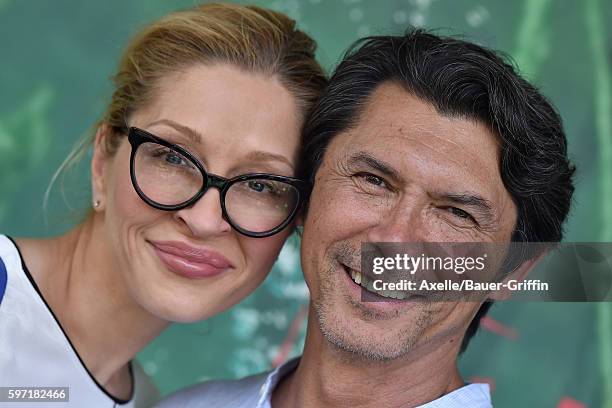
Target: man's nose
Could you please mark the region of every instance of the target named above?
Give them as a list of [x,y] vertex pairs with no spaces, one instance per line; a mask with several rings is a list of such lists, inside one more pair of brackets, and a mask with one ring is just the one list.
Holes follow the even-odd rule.
[[232,228],[223,216],[220,200],[220,193],[218,189],[214,188],[210,188],[206,192],[195,204],[190,207],[182,209],[176,212],[175,218],[186,225],[190,230],[194,236],[201,237],[220,234],[229,232]]
[[368,230],[367,236],[368,242],[422,242],[426,241],[426,236],[423,229],[422,212],[422,206],[417,200],[406,198],[400,201],[390,210],[381,215],[377,223]]

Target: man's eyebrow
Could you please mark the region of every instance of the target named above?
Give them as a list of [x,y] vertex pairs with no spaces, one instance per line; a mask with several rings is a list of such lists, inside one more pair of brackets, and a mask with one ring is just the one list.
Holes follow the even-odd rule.
[[294,169],[294,165],[289,159],[282,155],[264,151],[256,150],[257,151],[252,151],[248,153],[245,157],[246,160],[256,161],[263,162],[271,162],[275,161],[284,163],[292,170]]
[[445,193],[440,195],[441,199],[466,206],[470,207],[476,210],[481,216],[487,220],[492,221],[494,218],[494,214],[493,207],[489,201],[478,195],[473,193]]
[[147,127],[151,127],[151,126],[163,124],[173,128],[182,134],[188,137],[192,142],[201,144],[203,139],[200,133],[194,129],[184,125],[182,125],[174,121],[167,119],[161,119],[148,124]]
[[389,164],[375,157],[369,153],[364,151],[360,151],[350,156],[348,163],[349,165],[353,166],[361,164],[364,164],[376,170],[382,174],[396,181],[401,178],[398,172]]

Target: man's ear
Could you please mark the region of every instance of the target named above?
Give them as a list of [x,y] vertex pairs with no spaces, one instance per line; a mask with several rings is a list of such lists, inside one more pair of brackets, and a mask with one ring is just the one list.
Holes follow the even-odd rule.
[[98,128],[96,132],[93,144],[93,153],[91,162],[92,202],[94,209],[99,210],[103,208],[105,204],[107,183],[106,176],[106,170],[109,160],[105,138],[108,137],[109,128],[106,124],[102,124]]
[[497,301],[502,300],[507,300],[512,296],[512,292],[507,286],[508,281],[513,280],[519,282],[523,281],[535,266],[548,254],[548,250],[545,250],[533,258],[526,260],[504,278],[501,283],[506,285],[502,286],[499,290],[493,291],[489,293],[489,299]]

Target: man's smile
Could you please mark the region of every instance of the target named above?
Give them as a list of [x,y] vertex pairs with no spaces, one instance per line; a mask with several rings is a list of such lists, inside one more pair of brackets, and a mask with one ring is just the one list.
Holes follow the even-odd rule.
[[362,290],[362,301],[369,302],[385,302],[404,301],[410,297],[409,293],[402,291],[378,290],[374,289],[374,282],[376,278],[370,276],[348,266],[340,262],[340,264],[353,283],[359,286]]

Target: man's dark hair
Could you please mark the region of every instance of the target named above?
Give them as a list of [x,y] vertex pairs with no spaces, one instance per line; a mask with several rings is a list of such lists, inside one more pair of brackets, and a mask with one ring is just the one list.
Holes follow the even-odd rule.
[[[349,49],[331,77],[328,87],[311,113],[304,130],[304,161],[297,174],[313,181],[327,147],[334,136],[355,126],[362,110],[374,90],[384,82],[396,83],[410,93],[431,104],[443,115],[477,120],[489,126],[500,138],[500,170],[502,179],[517,208],[517,221],[511,241],[528,242],[559,242],[563,235],[563,224],[567,217],[574,188],[572,179],[575,168],[567,157],[567,143],[560,116],[555,109],[536,88],[518,75],[513,67],[499,54],[478,45],[455,38],[438,36],[420,29],[407,31],[403,36],[373,36],[358,40]],[[468,327],[461,348],[462,353],[478,328],[480,320],[493,304],[489,301],[483,304]]]

